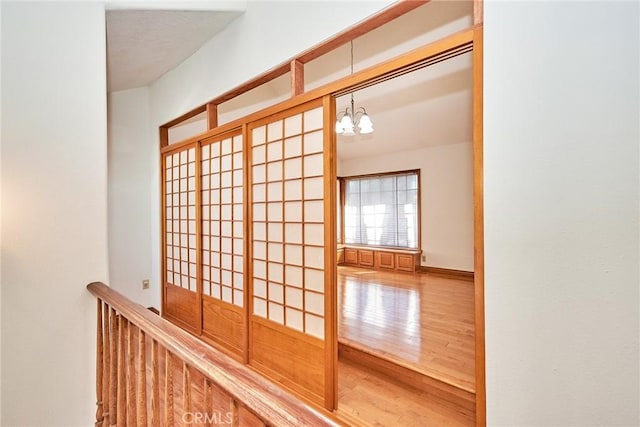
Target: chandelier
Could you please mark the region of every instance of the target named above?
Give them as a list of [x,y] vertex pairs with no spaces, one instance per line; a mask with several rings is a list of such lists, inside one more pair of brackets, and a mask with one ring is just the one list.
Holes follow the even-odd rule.
[[[336,133],[348,136],[354,136],[356,133],[356,129],[359,134],[368,134],[373,132],[373,124],[364,107],[355,108],[353,93],[351,93],[351,97],[350,106],[347,106],[344,111],[340,112],[337,117],[335,128]],[[351,69],[351,74],[353,74],[353,41],[350,42],[351,52],[350,60]]]

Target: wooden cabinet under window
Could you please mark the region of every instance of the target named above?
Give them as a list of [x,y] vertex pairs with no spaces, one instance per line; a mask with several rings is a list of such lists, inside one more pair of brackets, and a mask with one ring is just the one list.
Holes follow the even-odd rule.
[[420,266],[420,251],[416,250],[390,249],[388,248],[380,249],[368,247],[364,248],[356,247],[340,247],[338,250],[338,264],[370,268],[409,272],[417,272]]

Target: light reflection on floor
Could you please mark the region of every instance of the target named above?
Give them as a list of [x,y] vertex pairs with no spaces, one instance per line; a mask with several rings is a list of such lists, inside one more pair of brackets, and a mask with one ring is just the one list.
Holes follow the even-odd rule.
[[420,314],[418,310],[420,295],[415,289],[402,289],[394,286],[381,283],[369,282],[364,283],[351,279],[347,279],[344,284],[344,304],[341,304],[343,318],[347,321],[348,319],[358,323],[363,330],[361,336],[363,338],[368,337],[363,344],[376,345],[375,341],[370,339],[387,335],[386,330],[394,329],[395,333],[385,338],[388,342],[386,347],[401,347],[403,357],[409,356],[412,361],[418,361],[420,352]]
[[448,381],[468,390],[475,390],[475,379],[474,297],[473,281],[448,278],[426,274],[413,274],[368,270],[352,267],[339,266],[338,271],[338,336],[340,342],[358,348],[434,377]]

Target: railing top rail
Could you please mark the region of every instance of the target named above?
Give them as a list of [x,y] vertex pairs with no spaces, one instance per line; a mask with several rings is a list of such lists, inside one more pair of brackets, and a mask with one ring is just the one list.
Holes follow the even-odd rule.
[[214,383],[253,412],[267,424],[277,426],[340,426],[338,422],[331,418],[330,412],[325,413],[306,404],[296,396],[274,384],[251,369],[207,345],[197,338],[164,319],[152,313],[141,305],[132,301],[103,283],[95,282],[86,286],[89,292],[110,306],[164,347],[191,366],[201,372]]

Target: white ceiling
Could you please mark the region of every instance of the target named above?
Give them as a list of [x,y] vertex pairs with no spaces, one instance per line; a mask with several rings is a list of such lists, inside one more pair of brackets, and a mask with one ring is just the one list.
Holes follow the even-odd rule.
[[106,13],[107,41],[108,91],[119,91],[148,85],[186,59],[243,12],[235,10],[218,11],[152,10],[111,10]]
[[[470,52],[456,57],[375,85],[361,90],[354,94],[355,108],[364,107],[373,122],[374,130],[373,134],[349,136],[337,135],[338,158],[349,159],[380,155],[387,153],[413,150],[440,145],[471,142],[472,138],[472,57]],[[336,104],[337,111],[342,111],[351,102],[348,94],[337,99]]]

